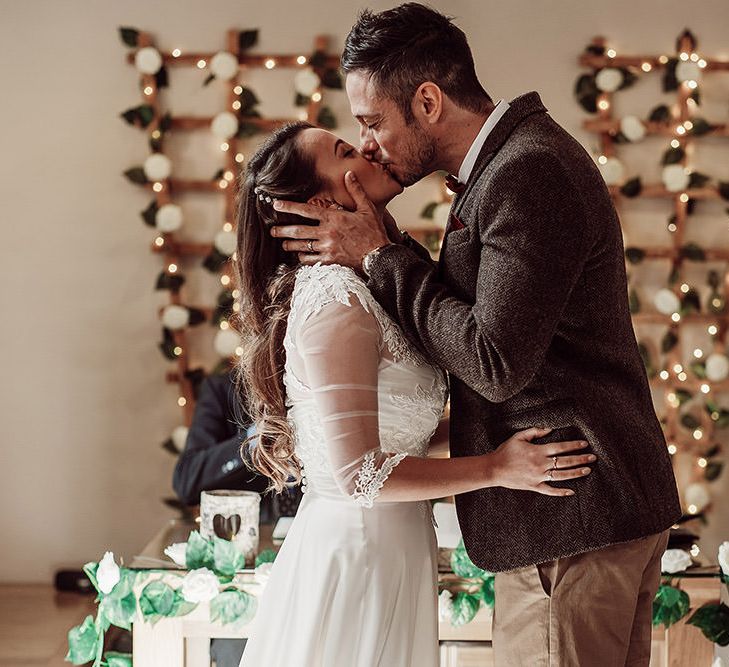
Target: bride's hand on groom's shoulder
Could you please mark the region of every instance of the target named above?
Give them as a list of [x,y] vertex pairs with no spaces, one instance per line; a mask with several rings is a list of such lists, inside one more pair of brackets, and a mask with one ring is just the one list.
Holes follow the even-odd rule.
[[538,428],[531,428],[516,433],[503,443],[492,453],[485,455],[494,486],[534,491],[547,495],[564,496],[575,495],[571,489],[551,486],[549,482],[554,482],[582,478],[592,471],[587,465],[597,460],[593,454],[573,454],[586,448],[588,443],[584,441],[569,441],[544,444],[533,444],[531,440],[546,436],[552,429]]
[[271,233],[274,237],[282,238],[284,250],[298,253],[300,261],[305,264],[320,262],[326,264],[336,263],[360,270],[363,257],[371,251],[390,243],[385,223],[352,172],[348,172],[345,178],[346,187],[356,205],[355,211],[349,211],[331,203],[316,199],[306,203],[278,200],[273,204],[278,212],[294,214],[319,221],[319,226],[299,225],[279,225],[272,228]]

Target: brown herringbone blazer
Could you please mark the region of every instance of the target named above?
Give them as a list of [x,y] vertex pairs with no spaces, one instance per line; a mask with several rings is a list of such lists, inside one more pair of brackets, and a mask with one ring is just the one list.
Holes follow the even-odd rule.
[[489,453],[516,431],[537,425],[556,429],[540,442],[585,438],[599,458],[588,478],[565,483],[577,491],[574,497],[562,498],[495,487],[458,496],[458,515],[468,553],[477,565],[492,572],[513,569],[650,535],[670,527],[680,516],[680,507],[667,446],[653,408],[647,380],[629,315],[622,237],[617,215],[605,184],[588,153],[548,115],[536,92],[517,97],[486,140],[465,191],[456,197],[452,210],[466,226],[447,234],[437,267],[411,248],[393,244],[382,251],[371,266],[370,290],[408,335],[435,362],[449,371],[451,384],[451,452],[454,457]]

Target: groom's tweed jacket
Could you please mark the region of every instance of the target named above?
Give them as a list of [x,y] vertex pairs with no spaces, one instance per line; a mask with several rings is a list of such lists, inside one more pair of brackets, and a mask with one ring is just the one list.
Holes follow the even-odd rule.
[[468,553],[476,565],[491,571],[509,570],[650,535],[666,529],[681,516],[670,456],[655,412],[629,315],[622,237],[617,215],[605,184],[588,153],[548,115],[536,92],[517,97],[486,139],[465,191],[456,197],[452,210],[466,227],[447,233],[438,266],[424,258],[421,247],[387,246],[373,263],[368,287],[411,339],[434,361],[449,371],[451,383],[451,452],[454,457],[489,453],[515,432],[537,425],[556,429],[540,442],[585,438],[598,459],[590,476],[560,485],[573,487],[577,495],[565,498],[502,488],[490,488],[457,496],[458,515]]

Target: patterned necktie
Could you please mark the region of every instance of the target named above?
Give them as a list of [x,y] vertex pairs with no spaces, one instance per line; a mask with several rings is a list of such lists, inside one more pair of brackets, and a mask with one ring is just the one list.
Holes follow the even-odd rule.
[[446,187],[450,190],[456,194],[460,194],[464,191],[466,187],[466,183],[461,183],[456,177],[451,174],[448,174],[445,181]]

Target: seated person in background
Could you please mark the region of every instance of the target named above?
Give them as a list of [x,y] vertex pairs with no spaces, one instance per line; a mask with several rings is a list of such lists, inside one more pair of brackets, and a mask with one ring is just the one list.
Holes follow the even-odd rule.
[[[301,495],[298,488],[275,497],[270,493],[265,493],[268,486],[268,480],[248,467],[250,460],[249,453],[245,452],[246,461],[242,460],[240,448],[248,436],[255,433],[247,414],[241,412],[232,374],[228,373],[208,376],[202,383],[185,447],[177,462],[173,477],[173,488],[180,500],[187,505],[199,505],[201,491],[217,489],[237,489],[253,491],[263,494],[261,505],[261,523],[274,523],[278,516],[295,514]],[[212,639],[211,644],[211,655],[217,667],[238,667],[246,640],[226,639]]]

